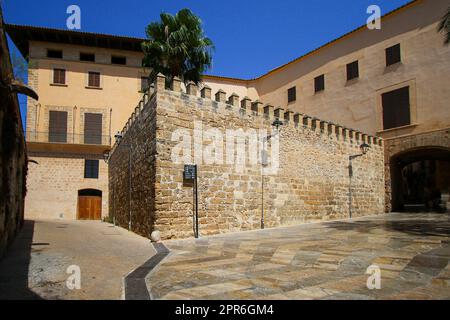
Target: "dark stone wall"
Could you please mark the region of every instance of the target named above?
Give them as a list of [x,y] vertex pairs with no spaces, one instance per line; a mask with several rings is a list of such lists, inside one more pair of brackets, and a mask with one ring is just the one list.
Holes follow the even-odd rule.
[[[153,229],[155,218],[155,192],[156,170],[155,164],[156,152],[156,99],[154,95],[145,105],[141,104],[141,108],[137,108],[135,116],[136,120],[125,133],[121,142],[115,145],[111,153],[111,157],[109,161],[109,210],[110,218],[114,220],[120,226],[143,236],[149,238]],[[131,167],[128,161],[131,160]]]
[[18,100],[17,95],[11,91],[9,84],[13,78],[13,74],[5,34],[3,30],[3,20],[0,8],[0,81],[0,187],[0,258],[2,257],[22,226],[24,219],[24,199],[26,192],[27,156]]

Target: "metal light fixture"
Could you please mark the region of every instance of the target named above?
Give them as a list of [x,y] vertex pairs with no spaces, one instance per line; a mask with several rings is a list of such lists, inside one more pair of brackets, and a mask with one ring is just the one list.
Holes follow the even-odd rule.
[[275,118],[277,119],[272,123],[273,128],[274,126],[276,130],[279,131],[281,126],[284,124],[279,118]]
[[110,152],[106,150],[106,151],[103,152],[103,158],[106,164],[107,163],[109,162]]
[[271,135],[266,136],[268,137],[263,138],[263,149],[261,153],[261,160],[262,164],[261,169],[261,229],[265,228],[264,202],[264,167],[268,167],[268,155],[266,150],[265,149],[265,144],[271,139],[276,136],[280,133],[280,128],[285,124],[278,118],[276,118],[272,125],[275,129],[276,130],[275,134]]
[[353,198],[352,191],[352,179],[354,174],[352,161],[357,158],[361,157],[367,154],[370,149],[370,146],[366,143],[364,143],[360,145],[361,154],[353,155],[349,156],[349,167],[348,165],[349,173],[349,214],[350,220],[352,217],[352,196]]
[[370,147],[367,143],[363,143],[360,147],[360,149],[363,155],[367,154],[368,150],[369,152]]
[[121,139],[122,141],[123,135],[121,132],[117,132],[115,136],[114,136],[116,140],[117,143],[120,143]]

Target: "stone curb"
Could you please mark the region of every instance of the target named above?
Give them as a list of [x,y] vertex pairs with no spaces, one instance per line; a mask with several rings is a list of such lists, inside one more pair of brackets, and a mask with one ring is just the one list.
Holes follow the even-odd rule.
[[133,271],[124,278],[124,300],[152,300],[150,292],[147,288],[145,280],[149,273],[153,271],[165,258],[169,255],[170,251],[163,243],[154,243],[153,246],[157,253],[142,265]]

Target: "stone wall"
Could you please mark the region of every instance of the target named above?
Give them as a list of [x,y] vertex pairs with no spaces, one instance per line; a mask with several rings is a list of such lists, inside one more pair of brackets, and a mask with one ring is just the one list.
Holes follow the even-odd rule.
[[12,69],[10,61],[8,48],[5,35],[3,31],[3,21],[0,7],[0,115],[0,258],[3,256],[6,250],[23,224],[24,215],[24,199],[26,191],[25,184],[27,168],[27,156],[18,100],[16,93],[12,92],[8,84],[13,80]]
[[[368,154],[353,160],[352,205],[354,217],[384,213],[384,153],[381,139],[337,125],[268,105],[232,94],[228,98],[226,93],[219,90],[212,101],[210,89],[205,87],[199,96],[196,86],[188,85],[187,93],[182,93],[179,81],[175,80],[170,91],[164,88],[165,79],[160,75],[155,86],[156,91],[148,93],[122,132],[124,138],[121,143],[139,145],[140,151],[133,147],[132,168],[132,216],[139,225],[133,225],[132,230],[148,237],[152,230],[160,231],[163,239],[193,237],[193,189],[191,184],[183,179],[184,164],[195,163],[199,165],[199,210],[200,234],[205,235],[261,228],[262,214],[266,227],[272,227],[349,217],[349,156],[360,153],[359,147],[364,141],[372,147]],[[126,148],[117,143],[112,152],[110,167],[110,189],[116,189],[115,215],[124,225],[129,208],[126,203],[127,158],[121,150]],[[260,155],[266,144],[269,156],[268,167],[263,166]],[[271,126],[276,117],[285,122],[278,134]],[[270,133],[271,139],[265,139]]]
[[437,130],[422,133],[389,138],[385,140],[385,173],[386,191],[385,196],[386,212],[391,212],[393,209],[393,188],[398,181],[398,177],[394,177],[393,174],[398,174],[395,162],[397,160],[403,155],[409,152],[419,152],[422,150],[442,150],[450,154],[450,128]]
[[[115,145],[109,161],[109,207],[110,217],[119,225],[144,236],[149,237],[153,228],[155,217],[155,206],[157,202],[155,197],[156,179],[156,168],[155,164],[156,150],[156,95],[149,101],[145,99],[146,105],[144,109],[142,101],[132,115],[133,125],[129,127],[120,143]],[[144,99],[149,98],[146,94]],[[132,122],[131,118],[127,125]]]
[[[55,151],[33,151],[29,150],[28,155],[30,159],[38,162],[38,164],[30,164],[27,183],[28,189],[28,194],[25,200],[25,215],[27,219],[59,219],[76,220],[78,213],[78,193],[80,190],[91,189],[102,191],[102,217],[108,216],[108,170],[107,165],[103,160],[102,155],[71,152]],[[98,179],[88,179],[84,177],[85,163],[85,159],[95,160],[99,160],[99,174]]]

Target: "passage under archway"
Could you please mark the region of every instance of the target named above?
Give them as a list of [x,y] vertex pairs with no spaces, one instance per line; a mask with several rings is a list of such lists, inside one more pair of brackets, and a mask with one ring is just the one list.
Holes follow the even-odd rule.
[[102,210],[101,211],[102,205],[102,191],[94,189],[84,189],[78,191],[78,211],[77,216],[78,220],[101,220]]
[[400,153],[392,158],[390,163],[391,169],[392,203],[392,207],[394,211],[414,212],[427,211],[443,211],[448,206],[450,191],[450,150],[439,148],[430,147],[426,148],[415,149]]

